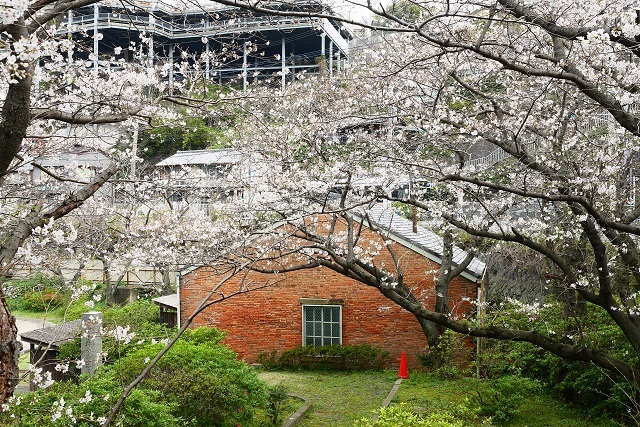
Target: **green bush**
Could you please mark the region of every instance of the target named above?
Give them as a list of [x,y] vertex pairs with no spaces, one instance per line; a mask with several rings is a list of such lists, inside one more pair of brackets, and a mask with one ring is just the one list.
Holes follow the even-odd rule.
[[6,297],[10,309],[14,311],[31,311],[40,312],[59,307],[69,302],[69,294],[62,292],[62,283],[56,278],[41,274],[34,274],[31,278],[11,280],[2,285],[3,291]]
[[23,295],[21,308],[26,311],[43,312],[63,305],[64,301],[58,290],[48,287],[41,291],[29,292]]
[[[256,426],[254,415],[257,409],[266,410],[268,399],[267,387],[244,362],[237,360],[237,354],[219,344],[221,333],[212,329],[197,329],[188,332],[170,349],[129,397],[116,421],[123,426],[147,427],[156,426],[162,427],[195,426],[217,427]],[[67,382],[56,383],[50,389],[28,394],[18,406],[14,404],[5,412],[0,411],[0,424],[12,427],[31,426],[57,427],[70,425],[87,426],[99,425],[96,418],[106,416],[121,394],[123,385],[136,378],[161,348],[162,344],[143,344],[113,364],[103,367],[90,379],[81,376],[79,383]],[[65,401],[64,408],[73,408],[71,413],[61,412],[60,418],[52,419],[61,401]],[[88,389],[92,398],[86,400]],[[72,417],[76,417],[76,423],[72,423]]]
[[158,323],[159,319],[159,307],[153,301],[149,300],[139,299],[132,303],[121,306],[112,307],[104,310],[103,315],[103,324],[115,326],[119,325],[121,326],[141,324],[149,324]]
[[[74,320],[81,319],[82,314],[88,311],[96,311],[105,312],[108,308],[103,301],[97,302],[93,299],[93,294],[84,294],[79,297],[76,301],[72,302],[64,308],[64,317],[65,321],[70,321]],[[86,306],[88,305],[84,304],[90,301],[92,301],[92,307]]]
[[418,355],[420,362],[425,367],[438,378],[443,379],[453,379],[468,373],[468,366],[472,356],[472,348],[467,345],[461,336],[450,330],[446,330],[440,337],[438,345],[429,348],[427,353]]
[[[49,389],[23,395],[11,403],[6,411],[0,411],[0,424],[9,427],[66,427],[70,425],[81,427],[94,427],[100,425],[98,418],[106,416],[119,397],[123,388],[115,372],[105,371],[79,384],[71,382],[57,382]],[[116,419],[119,425],[126,427],[177,427],[181,425],[179,419],[172,415],[173,406],[160,401],[160,392],[146,389],[135,389],[126,400]]]
[[487,416],[499,422],[506,422],[518,413],[518,409],[524,399],[525,395],[538,393],[541,389],[540,384],[536,381],[516,376],[504,376],[493,381],[480,383],[474,394],[480,409],[480,415]]
[[[588,363],[565,360],[528,343],[519,342],[487,340],[478,360],[482,375],[489,377],[500,377],[506,375],[522,376],[538,380],[545,389],[555,397],[580,406],[586,409],[591,417],[606,416],[623,420],[629,416],[634,417],[640,413],[637,396],[630,384],[620,376]],[[590,305],[579,328],[583,335],[576,331],[576,319],[563,317],[561,304],[544,307],[534,316],[521,313],[515,308],[504,309],[496,314],[495,322],[508,322],[512,327],[537,329],[546,334],[552,331],[558,338],[569,344],[581,346],[581,338],[590,345],[616,357],[625,358],[633,351],[619,329],[611,321],[603,310]]]
[[302,346],[287,350],[278,356],[277,352],[259,354],[258,360],[265,368],[294,369],[309,369],[350,371],[355,370],[380,370],[385,367],[389,355],[386,351],[370,345],[364,344],[347,346],[336,345],[332,346]]
[[270,417],[271,425],[278,426],[281,422],[281,415],[286,404],[288,399],[287,391],[285,386],[281,384],[268,388],[268,398],[267,411]]
[[[397,406],[392,406],[385,408],[381,408],[378,413],[378,419],[374,421],[364,418],[355,423],[353,427],[464,427],[469,425],[469,421],[461,418],[448,411],[440,411],[429,414],[417,414],[410,411],[402,404]],[[484,420],[481,425],[487,427],[492,425],[490,420]]]
[[[243,362],[238,360],[234,352],[219,344],[221,333],[211,328],[200,328],[193,331],[188,331],[160,360],[141,385],[141,389],[147,389],[160,392],[160,401],[175,405],[173,415],[184,420],[188,420],[191,426],[234,427],[238,425],[251,426],[256,409],[267,407],[267,388],[257,377],[256,373]],[[112,367],[125,382],[129,382],[139,374],[151,358],[155,356],[162,345],[148,345],[130,352]]]

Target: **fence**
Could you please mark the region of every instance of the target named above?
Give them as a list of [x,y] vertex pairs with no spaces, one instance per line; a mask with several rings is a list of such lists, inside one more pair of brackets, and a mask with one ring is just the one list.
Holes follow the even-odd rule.
[[[127,270],[124,275],[120,284],[130,286],[150,286],[159,287],[162,283],[162,275],[158,268],[151,266],[139,266],[134,269]],[[81,278],[91,282],[105,282],[105,272],[100,261],[95,260],[87,264],[82,271]],[[52,270],[43,268],[39,266],[25,265],[17,265],[10,272],[13,278],[27,278],[36,273],[51,273]],[[80,267],[78,261],[69,260],[61,269],[63,277],[67,280],[72,279]],[[125,266],[118,266],[110,271],[112,279],[119,277]],[[175,284],[175,273],[170,273],[170,282]]]

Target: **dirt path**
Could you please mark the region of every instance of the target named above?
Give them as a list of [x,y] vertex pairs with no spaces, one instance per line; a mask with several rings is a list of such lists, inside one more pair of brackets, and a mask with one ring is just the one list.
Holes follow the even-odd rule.
[[[48,321],[42,319],[30,318],[16,318],[16,323],[18,330],[18,334],[25,333],[33,330],[51,326],[55,325]],[[29,349],[29,344],[25,342],[22,342],[23,346],[23,352],[28,351]]]

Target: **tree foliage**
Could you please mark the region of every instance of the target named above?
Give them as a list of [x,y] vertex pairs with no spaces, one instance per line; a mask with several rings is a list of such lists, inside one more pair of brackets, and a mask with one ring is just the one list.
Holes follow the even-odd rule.
[[[597,1],[556,7],[558,3],[502,0],[487,4],[435,1],[413,4],[421,8],[420,19],[414,23],[392,14],[393,10],[371,5],[370,10],[386,20],[370,25],[374,47],[337,83],[307,79],[289,88],[282,105],[251,99],[253,110],[261,110],[274,126],[268,131],[246,122],[244,149],[273,154],[275,177],[264,180],[274,184],[274,194],[288,194],[264,205],[283,218],[326,212],[347,226],[346,233],[320,232],[301,221],[291,221],[301,242],[298,251],[302,264],[326,266],[372,286],[427,324],[436,324],[470,336],[528,342],[565,359],[591,363],[623,377],[638,388],[640,344],[638,298],[640,262],[637,195],[639,116],[637,112],[638,34],[634,2],[622,1],[605,8]],[[383,199],[406,202],[420,211],[455,244],[458,229],[473,237],[473,246],[484,240],[484,247],[517,244],[539,254],[544,260],[544,274],[564,315],[576,321],[578,333],[546,331],[490,321],[488,316],[476,323],[456,319],[445,310],[432,310],[402,282],[403,272],[396,266],[372,265],[370,257],[360,257],[359,222],[349,215]],[[626,355],[612,354],[604,342],[588,337],[584,314],[586,308],[603,311],[633,350]],[[422,200],[414,194],[394,196],[388,183],[401,181],[437,183],[445,188],[446,200]],[[265,5],[223,0],[256,11],[283,14]],[[443,285],[452,278],[455,262],[440,269]],[[438,332],[424,327],[431,342],[437,342]],[[378,179],[378,185],[360,183]]]
[[197,150],[209,148],[219,148],[224,145],[218,140],[222,135],[221,131],[206,124],[202,118],[196,117],[191,118],[187,118],[184,123],[177,126],[174,124],[165,124],[145,130],[140,134],[139,144],[141,151],[141,157],[150,163],[154,163],[172,155],[181,150]]
[[[225,427],[238,425],[251,426],[256,409],[266,407],[267,389],[252,370],[243,362],[237,360],[236,354],[218,343],[224,335],[214,329],[200,328],[186,334],[151,371],[148,377],[129,397],[116,419],[122,426],[174,426],[185,425]],[[104,420],[100,414],[106,414],[120,395],[122,381],[129,381],[139,373],[159,349],[158,345],[147,341],[112,365],[105,366],[93,378],[81,378],[80,383],[69,382],[56,384],[50,389],[13,400],[10,405],[10,411],[0,415],[5,426],[59,426],[66,425],[91,426],[100,425]]]

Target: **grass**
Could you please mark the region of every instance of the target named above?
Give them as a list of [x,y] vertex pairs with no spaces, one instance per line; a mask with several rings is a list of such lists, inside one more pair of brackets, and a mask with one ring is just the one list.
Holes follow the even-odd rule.
[[[394,403],[405,402],[417,412],[427,412],[443,408],[451,408],[461,404],[476,405],[476,396],[474,392],[480,381],[473,378],[463,378],[452,380],[440,380],[431,375],[414,373],[409,380],[404,380],[394,399]],[[513,427],[581,427],[585,426],[598,427],[607,427],[616,426],[620,424],[607,420],[590,418],[577,408],[566,405],[547,395],[543,391],[525,397],[516,414],[510,421],[502,425]]]
[[30,361],[30,355],[27,351],[26,353],[22,353],[19,358],[19,370],[27,370],[29,369]]
[[271,385],[283,384],[290,393],[307,396],[313,404],[312,412],[298,425],[302,427],[327,427],[352,426],[354,422],[364,416],[371,416],[384,400],[393,386],[396,378],[395,373],[388,372],[260,372],[259,377]]
[[39,312],[18,310],[11,310],[11,314],[17,318],[41,319],[57,324],[62,323],[64,318],[64,309],[54,309],[52,310]]
[[[348,373],[336,372],[263,372],[259,373],[260,378],[272,385],[283,384],[290,393],[303,395],[310,399],[313,404],[312,412],[298,425],[302,427],[352,427],[355,421],[363,417],[371,417],[386,398],[396,379],[396,372],[352,372]],[[412,373],[410,379],[404,380],[391,404],[404,403],[417,412],[428,412],[445,408],[454,408],[466,402],[473,406],[475,396],[471,393],[478,381],[470,377],[452,380],[441,380],[426,374]],[[514,427],[611,427],[619,424],[606,420],[593,420],[579,410],[568,406],[541,393],[525,397],[517,415],[503,426]]]

